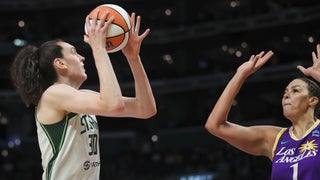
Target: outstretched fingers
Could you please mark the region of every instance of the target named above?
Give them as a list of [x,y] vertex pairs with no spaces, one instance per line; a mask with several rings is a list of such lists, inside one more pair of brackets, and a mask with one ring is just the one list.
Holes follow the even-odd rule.
[[317,51],[316,49],[317,53],[317,55],[313,50],[312,55],[312,59],[314,64],[315,64],[319,63],[320,49],[320,45],[318,43],[317,47]]
[[273,52],[272,51],[268,51],[265,55],[265,53],[263,50],[258,56],[257,62],[256,66],[259,67],[263,66],[273,55]]
[[260,68],[262,66],[272,57],[273,53],[272,51],[269,51],[265,54],[264,50],[263,52],[262,50],[259,54],[255,55],[253,55],[251,56],[249,61],[252,61],[254,63],[254,67],[256,68]]
[[[320,53],[320,45],[318,44],[316,48],[317,55],[314,50],[312,53],[312,57],[313,65],[309,67],[306,68],[300,65],[297,66],[297,67],[304,75],[309,76],[314,76],[312,75],[316,73],[314,72],[319,72],[320,64],[320,57],[319,59]],[[313,77],[313,78],[317,79],[314,77]]]
[[135,28],[134,30],[135,27],[135,22],[136,24],[135,20],[136,22],[135,17],[136,16],[134,12],[132,13],[131,14],[130,18],[131,28],[131,32],[134,33],[135,32]]
[[260,58],[261,57],[262,57],[264,53],[264,51],[261,51],[260,53],[256,55],[252,55],[250,59],[251,62],[252,60],[255,64]]
[[102,19],[106,19],[109,13],[107,10],[103,15],[101,19],[103,20],[101,20],[99,21],[99,25],[103,28],[107,28],[114,20],[114,16],[113,15],[108,19],[106,20],[108,21],[102,21],[104,20]]
[[150,30],[149,28],[147,29],[140,35],[139,34],[141,22],[141,16],[135,16],[137,15],[133,12],[130,17],[131,24],[132,28],[131,26],[131,32],[134,37],[130,37],[135,39],[141,41],[149,34]]
[[139,16],[137,16],[136,21],[134,28],[134,32],[139,33],[140,27],[141,17]]
[[297,66],[297,67],[304,75],[309,76],[309,71],[308,73],[307,69],[300,65]]
[[150,30],[149,28],[145,30],[144,33],[143,32],[140,36],[142,40],[149,34]]

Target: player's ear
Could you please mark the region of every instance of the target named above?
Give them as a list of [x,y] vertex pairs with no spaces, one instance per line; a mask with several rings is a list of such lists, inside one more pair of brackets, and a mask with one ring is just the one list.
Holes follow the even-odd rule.
[[53,65],[55,69],[59,70],[63,70],[67,69],[67,67],[66,63],[63,59],[59,58],[55,58],[53,62]]
[[310,98],[309,101],[310,105],[315,106],[319,103],[319,98],[315,96],[314,96]]

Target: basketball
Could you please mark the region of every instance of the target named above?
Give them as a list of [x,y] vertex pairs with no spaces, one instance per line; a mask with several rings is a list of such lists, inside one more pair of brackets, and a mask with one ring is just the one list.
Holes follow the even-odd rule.
[[[98,22],[102,17],[105,12],[105,11],[109,11],[109,13],[106,18],[105,21],[106,21],[112,16],[114,16],[114,21],[109,25],[106,40],[106,50],[111,53],[116,52],[120,50],[127,44],[129,37],[129,32],[131,28],[130,19],[130,15],[121,7],[117,5],[111,4],[105,4],[98,6],[92,10],[89,14],[90,23],[92,18],[93,20],[95,9],[99,8],[98,18]],[[85,33],[88,34],[86,28],[85,29]]]

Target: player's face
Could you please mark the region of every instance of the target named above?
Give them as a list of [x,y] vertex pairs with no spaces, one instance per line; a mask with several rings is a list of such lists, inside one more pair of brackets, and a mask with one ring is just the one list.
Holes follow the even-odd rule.
[[85,72],[84,65],[83,63],[85,59],[84,57],[78,54],[74,46],[71,45],[65,42],[62,42],[58,45],[61,45],[63,49],[62,52],[64,57],[62,58],[64,59],[68,70],[67,72],[68,77],[73,81],[78,81],[82,83],[85,79],[86,81],[87,76]]
[[310,109],[310,97],[307,83],[306,83],[302,80],[298,79],[294,79],[296,80],[291,81],[284,91],[284,94],[282,100],[283,113],[285,117],[291,120],[297,118],[301,117],[307,113]]

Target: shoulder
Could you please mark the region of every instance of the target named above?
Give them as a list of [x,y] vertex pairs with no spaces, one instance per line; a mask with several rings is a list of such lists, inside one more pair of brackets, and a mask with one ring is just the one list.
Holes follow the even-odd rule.
[[68,89],[76,89],[71,86],[66,84],[54,84],[50,86],[49,86],[45,92],[49,92],[61,90]]
[[262,125],[260,126],[254,126],[255,130],[259,132],[265,141],[269,144],[273,144],[278,135],[283,129],[282,127],[269,125]]
[[59,106],[59,104],[63,103],[64,100],[66,100],[73,94],[78,90],[66,84],[54,84],[47,88],[42,95],[39,102],[39,105],[43,104],[50,105],[52,108],[56,106]]
[[261,139],[263,143],[262,148],[261,155],[268,157],[270,159],[272,159],[272,154],[274,146],[274,144],[278,138],[280,132],[282,132],[284,128],[278,126],[266,125],[261,125],[257,126],[254,126],[255,130],[259,132],[260,136],[264,138]]
[[44,91],[44,92],[42,96],[42,98],[52,98],[56,99],[60,97],[58,96],[64,96],[70,93],[72,94],[73,93],[77,91],[78,91],[78,90],[66,84],[56,84],[52,85]]
[[256,125],[258,126],[253,126],[255,129],[259,131],[265,135],[273,136],[277,136],[278,133],[283,129],[285,128],[277,126],[269,125]]
[[286,128],[275,126],[266,126],[266,130],[267,130],[265,133],[266,136],[268,140],[272,143],[273,143],[279,134],[279,133],[284,132],[282,131]]
[[[47,89],[43,94],[40,100],[41,102],[45,102],[46,104],[50,104],[54,109],[54,107],[58,109],[63,107],[66,108],[66,106],[69,106],[75,103],[79,103],[79,99],[83,97],[87,97],[90,93],[94,93],[94,91],[81,89],[77,89],[67,84],[55,84],[47,88]],[[65,105],[68,104],[70,105]]]
[[38,121],[44,124],[52,124],[61,121],[63,118],[68,112],[61,104],[63,104],[65,100],[67,100],[66,96],[63,94],[66,94],[68,90],[66,89],[73,88],[67,85],[60,84],[58,85],[53,85],[46,89],[41,98],[37,107],[37,109],[36,113]]
[[79,92],[84,92],[88,93],[88,92],[92,93],[96,92],[88,89],[77,89],[67,84],[54,84],[52,85],[48,88],[47,89],[44,93],[45,94],[54,94],[56,95],[62,93],[60,94],[65,94]]

